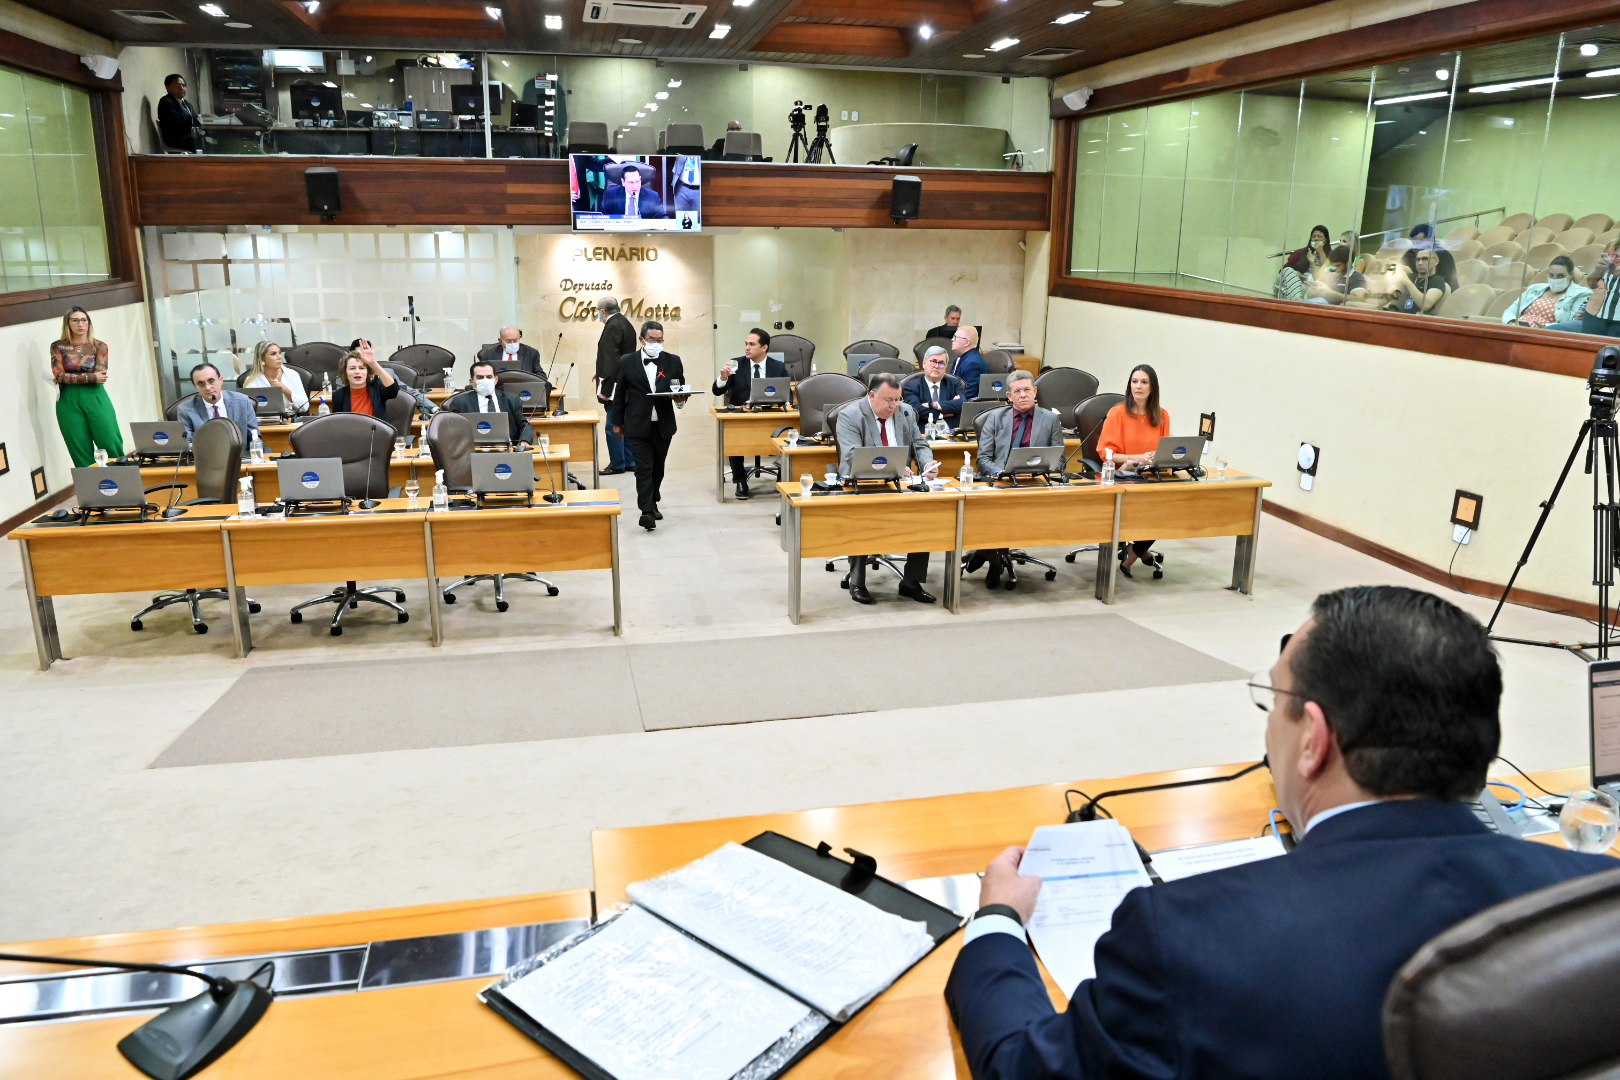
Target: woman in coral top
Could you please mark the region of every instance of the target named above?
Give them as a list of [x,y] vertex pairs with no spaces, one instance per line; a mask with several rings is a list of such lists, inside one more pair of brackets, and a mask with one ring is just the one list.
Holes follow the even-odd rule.
[[352,351],[345,356],[340,366],[343,377],[342,384],[334,392],[331,407],[332,412],[357,412],[371,415],[386,422],[385,403],[399,394],[401,387],[390,372],[376,361],[370,347],[360,350]]
[[[1096,445],[1099,458],[1111,449],[1116,467],[1135,467],[1145,465],[1153,460],[1160,439],[1170,435],[1170,418],[1168,412],[1160,407],[1159,383],[1155,369],[1142,363],[1131,370],[1125,402],[1115,406],[1107,414]],[[1154,579],[1163,578],[1162,556],[1151,551],[1152,540],[1122,542],[1119,552],[1120,566],[1126,577],[1131,577],[1130,568],[1139,561],[1152,568]]]

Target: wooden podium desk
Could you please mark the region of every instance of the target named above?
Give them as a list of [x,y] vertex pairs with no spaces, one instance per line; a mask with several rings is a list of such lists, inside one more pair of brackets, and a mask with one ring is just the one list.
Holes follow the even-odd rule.
[[797,409],[752,409],[709,406],[717,421],[717,502],[726,502],[726,486],[729,480],[727,458],[732,456],[769,458],[780,457],[778,444],[772,439],[773,433],[784,427],[797,429],[800,415]]

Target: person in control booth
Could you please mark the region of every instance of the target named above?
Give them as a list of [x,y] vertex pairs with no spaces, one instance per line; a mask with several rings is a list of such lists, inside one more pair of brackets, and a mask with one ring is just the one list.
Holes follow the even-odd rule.
[[[723,366],[712,388],[714,395],[728,395],[727,402],[732,407],[747,405],[754,378],[786,378],[788,374],[784,362],[768,355],[770,333],[757,327],[750,330],[745,337],[743,356],[728,360]],[[728,460],[734,482],[736,498],[744,500],[750,498],[745,460],[742,456],[730,456]]]
[[660,195],[648,185],[656,178],[656,171],[652,166],[635,161],[607,165],[605,169],[608,185],[603,194],[599,210],[602,214],[630,218],[665,218],[667,214]]
[[[1108,450],[1112,450],[1115,467],[1134,468],[1149,464],[1155,457],[1159,439],[1170,435],[1170,418],[1168,412],[1160,407],[1159,382],[1155,371],[1150,365],[1142,364],[1133,368],[1128,379],[1126,401],[1113,407],[1107,414],[1096,443],[1097,460],[1101,461]],[[1139,561],[1151,566],[1154,578],[1163,578],[1163,556],[1151,551],[1153,540],[1123,542],[1119,552],[1121,572],[1131,578],[1130,568]]]

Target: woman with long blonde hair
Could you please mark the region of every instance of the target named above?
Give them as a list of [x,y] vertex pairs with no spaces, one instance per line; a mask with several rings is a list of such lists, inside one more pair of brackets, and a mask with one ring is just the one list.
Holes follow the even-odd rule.
[[94,337],[91,318],[85,308],[74,306],[64,315],[60,339],[50,346],[52,378],[60,389],[56,410],[59,427],[75,467],[94,465],[96,448],[104,450],[112,457],[123,457],[124,450],[115,410],[106,390],[108,356],[107,345]]
[[294,413],[303,413],[309,404],[307,390],[300,375],[284,364],[281,347],[274,341],[262,340],[255,345],[253,359],[248,372],[241,384],[243,389],[270,387],[280,389]]

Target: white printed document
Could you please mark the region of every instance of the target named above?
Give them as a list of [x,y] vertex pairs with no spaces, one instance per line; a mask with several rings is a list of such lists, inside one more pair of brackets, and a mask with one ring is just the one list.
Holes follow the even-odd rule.
[[924,923],[905,920],[772,858],[730,842],[709,855],[663,875],[628,885],[629,899],[706,942],[841,1022],[888,986],[935,945]]
[[727,1080],[814,1013],[802,1003],[661,922],[650,913],[632,908],[592,937],[503,988],[501,993],[530,1017],[619,1080]]
[[1095,974],[1093,952],[1096,941],[1109,928],[1115,908],[1131,889],[1152,884],[1128,831],[1112,819],[1089,822],[1040,827],[1035,830],[1020,863],[1019,872],[1026,876],[1041,876],[1043,884],[1028,931],[1040,959],[1066,996],[1072,997],[1079,983]]
[[1155,871],[1163,881],[1169,882],[1206,872],[1287,854],[1276,836],[1268,834],[1257,838],[1248,838],[1234,841],[1199,845],[1152,853],[1152,864]]

